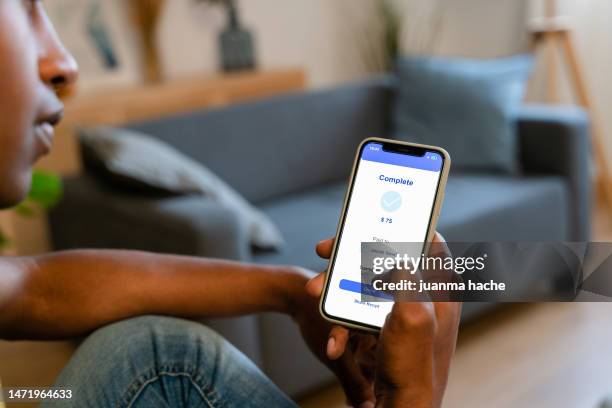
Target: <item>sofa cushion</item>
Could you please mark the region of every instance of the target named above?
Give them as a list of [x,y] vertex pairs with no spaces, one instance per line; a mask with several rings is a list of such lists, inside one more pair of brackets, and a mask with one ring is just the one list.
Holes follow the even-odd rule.
[[156,192],[162,191],[179,195],[202,195],[234,211],[236,215],[247,224],[252,245],[268,249],[282,247],[283,238],[274,224],[268,218],[249,203],[236,191],[205,166],[183,154],[170,145],[142,133],[124,129],[108,128],[81,128],[79,132],[85,165],[101,178],[118,186],[129,187],[138,186],[138,193],[149,188]]
[[449,180],[446,190],[445,200],[438,227],[448,241],[460,242],[507,241],[560,241],[568,239],[569,211],[569,200],[567,186],[562,178],[550,176],[523,178],[496,176],[464,175],[453,175]]
[[494,60],[472,60],[449,58],[407,57],[400,60],[397,67],[398,96],[393,115],[393,130],[395,138],[424,144],[440,146],[449,151],[455,169],[494,170],[511,173],[518,168],[518,153],[514,114],[522,102],[532,64],[531,56],[519,56]]

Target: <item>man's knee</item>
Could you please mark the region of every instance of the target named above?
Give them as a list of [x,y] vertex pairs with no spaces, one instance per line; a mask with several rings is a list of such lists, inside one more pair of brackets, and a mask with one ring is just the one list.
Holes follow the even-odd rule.
[[132,366],[154,368],[159,371],[182,368],[187,366],[200,367],[205,366],[217,360],[219,354],[232,347],[228,342],[215,332],[199,323],[174,318],[157,316],[145,316],[123,321],[110,325],[97,331],[83,344],[83,348],[92,348],[94,353],[112,354],[119,358],[130,361]]
[[180,319],[152,316],[147,316],[118,322],[97,330],[81,345],[58,380],[57,386],[73,390],[80,402],[95,401],[103,401],[113,406],[122,406],[142,389],[143,385],[163,376],[186,376],[203,389],[210,387],[213,376],[221,362],[226,361],[228,356],[234,354],[234,348],[215,332],[201,324]]

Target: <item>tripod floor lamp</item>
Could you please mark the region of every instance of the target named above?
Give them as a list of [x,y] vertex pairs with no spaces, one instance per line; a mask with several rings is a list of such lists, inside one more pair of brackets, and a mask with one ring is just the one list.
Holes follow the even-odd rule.
[[589,90],[585,74],[575,41],[570,19],[562,14],[557,0],[539,0],[539,17],[531,16],[530,27],[533,39],[534,50],[546,49],[547,61],[547,85],[549,102],[554,103],[558,102],[557,86],[558,70],[556,55],[557,51],[561,51],[573,88],[578,103],[586,109],[591,116],[594,154],[598,177],[597,182],[597,189],[600,197],[612,214],[612,170],[606,152],[606,148],[603,136],[603,131],[598,120],[593,100]]

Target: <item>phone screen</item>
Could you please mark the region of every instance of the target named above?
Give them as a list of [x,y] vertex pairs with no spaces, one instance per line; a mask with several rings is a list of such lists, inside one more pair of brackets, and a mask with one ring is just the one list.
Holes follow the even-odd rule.
[[349,194],[344,220],[339,232],[335,256],[331,261],[330,275],[323,301],[323,311],[328,317],[349,323],[381,329],[387,315],[391,310],[393,303],[388,301],[374,302],[363,302],[361,295],[361,242],[423,242],[422,251],[427,238],[444,166],[445,156],[437,151],[391,143],[371,142],[362,146]]

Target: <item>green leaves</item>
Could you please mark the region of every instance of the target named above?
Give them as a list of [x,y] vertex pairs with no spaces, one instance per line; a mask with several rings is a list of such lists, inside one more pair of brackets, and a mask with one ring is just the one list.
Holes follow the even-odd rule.
[[56,205],[61,199],[63,190],[62,189],[61,178],[56,175],[49,173],[36,170],[33,174],[31,188],[26,200],[13,209],[16,213],[24,217],[33,217],[36,213],[36,207],[44,209],[49,209]]
[[[61,178],[54,174],[37,170],[33,173],[30,191],[26,200],[18,205],[13,209],[18,215],[30,218],[36,216],[36,208],[49,209],[55,206],[61,199],[63,194],[63,190]],[[0,229],[0,249],[5,248],[11,243],[9,239]]]
[[31,188],[27,200],[36,204],[45,209],[51,208],[58,204],[62,197],[63,193],[62,182],[60,177],[54,174],[40,171],[35,171],[33,175]]

